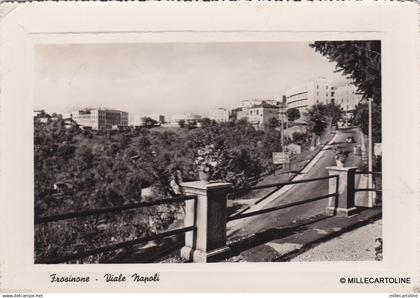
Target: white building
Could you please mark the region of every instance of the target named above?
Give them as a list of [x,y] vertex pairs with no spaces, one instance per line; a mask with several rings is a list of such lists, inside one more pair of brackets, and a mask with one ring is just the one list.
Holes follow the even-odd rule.
[[319,79],[289,88],[286,92],[286,100],[288,109],[293,108],[297,108],[301,113],[311,106],[315,104],[320,103],[326,104],[330,103],[332,99],[331,92],[331,82],[323,77]]
[[106,129],[111,128],[116,125],[117,126],[128,126],[128,113],[123,111],[106,109],[86,109],[82,110],[74,111],[70,114],[72,118],[78,125],[90,127],[93,129]]
[[223,108],[217,108],[211,112],[210,118],[211,120],[215,120],[217,122],[225,122],[229,121],[229,111]]
[[184,114],[175,114],[171,116],[171,124],[176,126],[179,122],[180,121],[182,120],[186,122],[191,121],[197,121],[201,119],[201,115],[194,114],[190,113],[186,113]]
[[334,102],[342,107],[344,111],[353,111],[361,100],[362,99],[362,95],[357,92],[357,87],[351,84],[346,84],[348,85],[334,87],[333,94]]

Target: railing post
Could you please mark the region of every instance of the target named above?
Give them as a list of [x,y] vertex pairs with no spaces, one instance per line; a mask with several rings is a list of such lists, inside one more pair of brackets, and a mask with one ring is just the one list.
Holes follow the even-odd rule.
[[329,193],[335,193],[338,195],[335,197],[330,197],[328,205],[326,212],[328,215],[347,216],[353,215],[358,210],[355,206],[355,172],[357,169],[357,167],[340,167],[332,166],[330,167],[326,167],[330,175],[337,175],[339,179],[329,179]]
[[195,262],[208,262],[217,261],[223,258],[229,250],[226,244],[226,222],[227,212],[226,207],[227,197],[227,193],[232,187],[232,183],[207,183],[203,181],[196,181],[183,183],[181,185],[187,195],[196,195],[198,199],[186,201],[185,226],[196,225],[196,231],[186,232],[185,239],[185,245],[181,250],[181,257],[187,260]]

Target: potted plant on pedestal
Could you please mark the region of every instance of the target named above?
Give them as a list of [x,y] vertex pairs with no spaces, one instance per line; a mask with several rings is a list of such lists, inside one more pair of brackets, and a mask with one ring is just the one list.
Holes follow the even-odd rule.
[[214,145],[213,144],[207,145],[203,148],[198,149],[196,155],[195,162],[198,168],[199,180],[202,181],[209,182],[212,177],[215,168],[218,164],[218,161],[220,154],[219,150],[216,150]]

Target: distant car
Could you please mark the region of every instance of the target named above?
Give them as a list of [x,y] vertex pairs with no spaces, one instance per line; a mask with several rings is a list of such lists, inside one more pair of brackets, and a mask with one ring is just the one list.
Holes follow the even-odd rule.
[[355,143],[354,137],[347,137],[346,139],[346,143]]

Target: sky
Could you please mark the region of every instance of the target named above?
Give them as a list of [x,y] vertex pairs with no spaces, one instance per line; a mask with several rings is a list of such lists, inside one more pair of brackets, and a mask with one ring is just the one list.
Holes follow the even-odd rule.
[[339,73],[335,73],[335,63],[329,61],[304,42],[248,42],[214,43],[156,43],[37,45],[35,49],[35,109],[44,109],[48,112],[66,113],[76,109],[88,107],[93,108],[103,107],[123,110],[135,114],[159,114],[168,115],[190,112],[208,116],[211,110],[221,107],[231,109],[238,106],[241,100],[250,99],[281,99],[288,88],[322,77],[330,79],[336,86],[351,82]]

